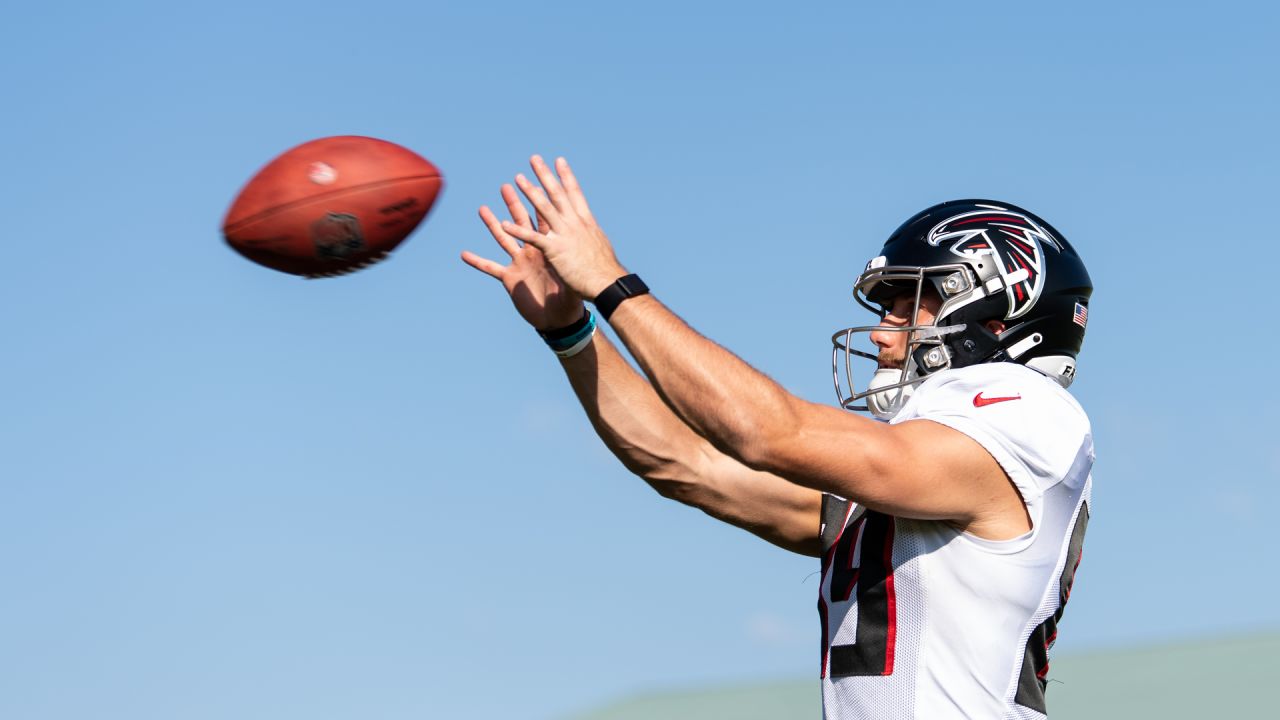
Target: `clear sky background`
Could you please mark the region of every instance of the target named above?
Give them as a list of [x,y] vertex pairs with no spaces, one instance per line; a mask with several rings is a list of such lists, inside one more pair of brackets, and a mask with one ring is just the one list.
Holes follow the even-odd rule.
[[[550,352],[518,318],[498,285],[456,259],[462,249],[497,252],[474,214],[536,152],[569,156],[623,262],[691,323],[809,400],[831,402],[829,334],[870,317],[849,298],[851,280],[899,222],[930,203],[969,195],[1007,199],[1042,214],[1079,248],[1097,285],[1075,393],[1095,421],[1095,509],[1080,575],[1061,630],[1060,652],[1280,627],[1273,508],[1280,504],[1274,306],[1280,16],[1272,3],[704,3],[315,2],[25,3],[7,8],[0,52],[0,209],[4,218],[0,376],[0,717],[17,719],[552,718],[637,690],[817,675],[816,560],[791,555],[658,496],[614,462],[592,434]],[[241,184],[272,156],[302,141],[332,134],[368,134],[404,144],[440,165],[448,185],[430,218],[389,262],[346,278],[309,282],[254,266],[224,247],[219,222]]]

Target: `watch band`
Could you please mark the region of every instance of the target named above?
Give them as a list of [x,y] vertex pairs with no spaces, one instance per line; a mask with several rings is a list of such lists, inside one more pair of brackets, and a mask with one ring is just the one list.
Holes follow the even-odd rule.
[[629,274],[618,279],[599,294],[593,301],[598,313],[603,319],[608,320],[617,307],[626,299],[650,293],[650,288],[635,274]]

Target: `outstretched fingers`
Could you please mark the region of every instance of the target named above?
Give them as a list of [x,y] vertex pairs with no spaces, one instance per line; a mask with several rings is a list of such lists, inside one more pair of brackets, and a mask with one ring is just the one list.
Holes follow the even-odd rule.
[[578,181],[565,158],[561,157],[556,160],[555,167],[570,203],[579,216],[584,220],[594,224],[595,221]]
[[546,221],[549,228],[557,229],[562,225],[560,213],[543,190],[522,174],[516,174],[515,181],[517,186],[533,206],[540,218]]
[[509,184],[503,184],[501,187],[501,195],[507,207],[511,217],[515,223],[525,227],[533,227],[532,221],[528,212],[520,198],[519,194],[513,186]]
[[[516,240],[503,230],[502,223],[492,211],[486,206],[482,206],[479,210],[480,217],[495,240],[509,256],[515,257],[520,248]],[[526,212],[524,219],[527,225],[528,217]]]
[[469,251],[464,251],[461,255],[461,259],[467,264],[476,269],[501,281],[507,268],[501,264],[477,255]]
[[553,205],[562,213],[574,209],[566,192],[556,175],[540,155],[532,155],[530,165]]

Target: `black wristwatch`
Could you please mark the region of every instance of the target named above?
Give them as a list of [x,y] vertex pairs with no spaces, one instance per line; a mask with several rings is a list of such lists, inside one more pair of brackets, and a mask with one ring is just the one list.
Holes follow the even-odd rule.
[[603,319],[608,320],[617,307],[626,299],[650,293],[649,287],[635,274],[629,274],[618,279],[599,294],[593,301],[598,313]]

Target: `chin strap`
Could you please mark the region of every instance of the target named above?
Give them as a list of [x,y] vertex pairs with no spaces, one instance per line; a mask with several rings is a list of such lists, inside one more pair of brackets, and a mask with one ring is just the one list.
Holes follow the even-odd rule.
[[[867,409],[877,419],[888,421],[899,411],[911,394],[914,388],[913,384],[902,385],[902,370],[898,368],[877,368],[868,386],[869,393],[866,397]],[[910,383],[915,380],[914,373],[909,373],[907,382]]]

